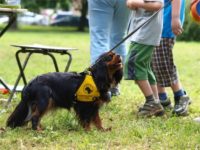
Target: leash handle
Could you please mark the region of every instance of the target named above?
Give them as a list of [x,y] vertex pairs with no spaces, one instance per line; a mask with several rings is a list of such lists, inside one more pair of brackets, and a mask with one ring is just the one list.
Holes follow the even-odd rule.
[[158,10],[150,17],[148,18],[150,19],[148,19],[140,25],[134,30],[125,37],[117,44],[111,49],[108,51],[110,52],[117,48],[119,46],[124,42],[131,36],[136,32],[142,27],[150,22],[152,19],[154,17],[163,9],[169,5],[172,1],[173,0],[168,0],[166,4]]

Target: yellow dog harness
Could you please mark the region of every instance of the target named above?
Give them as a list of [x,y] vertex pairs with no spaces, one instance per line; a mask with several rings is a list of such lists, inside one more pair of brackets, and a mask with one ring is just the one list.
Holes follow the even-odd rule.
[[96,100],[96,97],[97,99],[100,95],[100,94],[93,79],[91,75],[86,75],[84,80],[79,88],[76,93],[77,99],[77,101],[86,102],[91,102]]

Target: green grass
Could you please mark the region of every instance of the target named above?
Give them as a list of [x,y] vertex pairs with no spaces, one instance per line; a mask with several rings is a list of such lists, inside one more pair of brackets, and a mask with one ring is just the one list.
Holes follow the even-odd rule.
[[[176,63],[178,67],[180,78],[184,87],[192,99],[193,103],[190,107],[190,115],[186,117],[178,117],[172,116],[171,112],[167,112],[165,116],[156,118],[156,117],[146,119],[142,118],[137,118],[136,114],[139,106],[143,103],[144,98],[138,88],[133,81],[122,81],[120,86],[122,94],[118,97],[114,97],[110,103],[101,109],[100,113],[104,127],[112,127],[112,132],[100,132],[93,128],[92,131],[86,133],[79,125],[74,115],[73,111],[69,112],[65,110],[58,110],[49,114],[43,118],[42,123],[46,130],[40,133],[30,130],[30,126],[22,128],[10,129],[6,129],[6,132],[0,133],[0,149],[4,150],[15,149],[47,149],[92,149],[153,149],[200,149],[200,124],[194,123],[193,118],[200,115],[200,77],[199,79],[200,71],[199,67],[200,63],[200,43],[190,42],[177,42],[174,50]],[[90,59],[89,44],[89,36],[88,32],[83,33],[77,32],[73,29],[59,28],[47,28],[43,29],[29,27],[31,28],[24,28],[19,31],[6,33],[0,40],[1,44],[0,49],[0,75],[8,84],[14,84],[16,78],[19,73],[14,55],[17,49],[8,45],[15,44],[31,44],[36,43],[57,46],[78,48],[80,50],[72,52],[73,60],[70,71],[82,71],[89,66]],[[48,57],[36,55],[31,60],[26,72],[29,79],[39,74],[46,72],[55,71]],[[0,128],[5,126],[6,119],[20,100],[20,94],[17,94],[13,100],[10,108],[4,113],[0,115]],[[63,71],[66,63],[66,57],[58,55],[59,64]],[[7,98],[9,95],[0,95],[0,99]],[[172,100],[173,99],[171,90],[167,89]],[[2,110],[3,103],[0,107]]]

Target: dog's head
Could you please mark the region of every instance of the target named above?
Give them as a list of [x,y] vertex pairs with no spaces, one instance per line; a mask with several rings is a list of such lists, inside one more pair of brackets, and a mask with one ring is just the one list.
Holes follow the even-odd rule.
[[91,67],[91,71],[98,88],[100,92],[103,91],[108,91],[111,86],[114,86],[118,84],[121,80],[123,75],[123,71],[122,60],[120,56],[115,53],[111,52],[107,52],[107,53],[102,54],[97,60],[93,66]]

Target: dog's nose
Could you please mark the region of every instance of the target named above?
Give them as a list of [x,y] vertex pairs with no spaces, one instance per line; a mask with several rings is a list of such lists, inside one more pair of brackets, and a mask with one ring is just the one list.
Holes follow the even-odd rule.
[[122,57],[118,54],[116,54],[116,58],[120,59],[118,58]]
[[121,56],[117,54],[116,56],[118,60],[119,58],[121,61],[122,57]]

